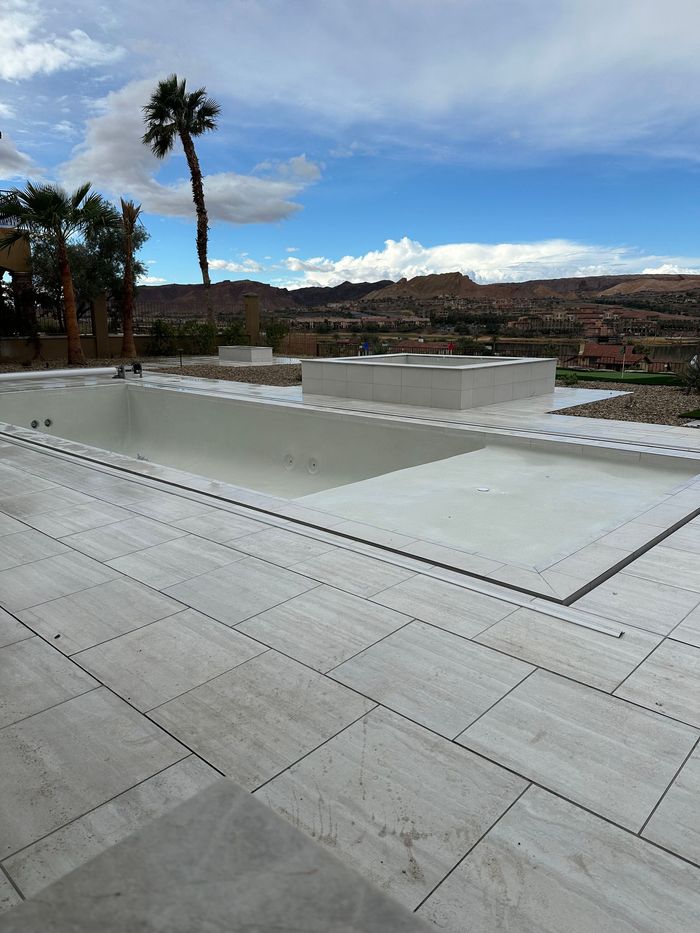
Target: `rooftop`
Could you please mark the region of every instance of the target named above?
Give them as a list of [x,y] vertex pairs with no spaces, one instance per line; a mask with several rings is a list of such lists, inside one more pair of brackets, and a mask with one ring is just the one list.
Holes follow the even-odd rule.
[[[226,775],[435,928],[448,931],[689,931],[700,908],[700,486],[697,476],[579,550],[565,570],[535,572],[504,560],[488,571],[471,554],[344,517],[118,453],[100,455],[80,443],[0,424],[0,761],[0,902],[11,908]],[[565,443],[639,461],[662,455],[686,462],[700,459],[700,431],[555,415],[549,412],[614,393],[577,389],[459,412],[336,399],[304,401],[299,389],[187,380],[154,372],[144,377],[146,385],[291,411],[330,412],[504,436],[531,445]],[[0,383],[0,414],[6,408],[31,382]],[[41,382],[48,394],[66,384],[58,377]],[[104,377],[87,377],[81,384],[105,385]]]

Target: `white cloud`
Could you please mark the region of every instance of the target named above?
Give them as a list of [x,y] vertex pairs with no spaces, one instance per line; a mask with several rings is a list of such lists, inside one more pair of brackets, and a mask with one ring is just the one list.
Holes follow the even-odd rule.
[[19,150],[9,136],[3,133],[0,143],[0,181],[9,181],[35,173],[37,169],[31,157]]
[[155,285],[166,284],[168,280],[164,278],[153,276],[148,275],[139,277],[137,284],[140,285]]
[[345,256],[336,260],[323,257],[308,258],[288,257],[284,262],[289,271],[301,276],[288,282],[289,287],[312,285],[336,285],[347,280],[354,282],[407,278],[421,275],[459,271],[480,283],[523,281],[533,279],[630,273],[684,271],[700,275],[700,258],[650,256],[629,247],[609,247],[585,244],[563,239],[556,239],[527,243],[484,244],[478,243],[456,243],[427,247],[416,241],[405,237],[399,240],[386,240],[383,249],[369,252],[360,256]]
[[[84,142],[75,149],[72,158],[59,168],[62,179],[69,185],[90,179],[95,186],[115,197],[127,194],[141,202],[146,212],[193,219],[194,213],[189,175],[167,185],[155,178],[162,165],[140,141],[144,130],[141,109],[156,84],[155,78],[131,83],[104,98],[100,114],[88,120]],[[291,200],[300,194],[310,179],[297,176],[290,170],[289,177],[266,178],[229,172],[205,175],[204,184],[206,202],[210,220],[241,224],[279,221],[299,210],[300,205]],[[304,166],[308,173],[311,164],[301,155],[295,164]]]
[[291,246],[289,246],[284,249],[288,253],[294,253],[299,251],[299,247]]
[[11,118],[15,116],[15,112],[13,108],[9,105],[0,101],[0,118]]
[[63,70],[101,65],[116,61],[123,53],[122,49],[96,41],[81,29],[73,29],[57,35],[47,30],[44,24],[46,17],[35,0],[5,0],[2,11],[2,27],[0,31],[0,79],[14,81],[27,79],[37,74],[50,74]]
[[241,262],[237,262],[232,260],[212,259],[208,261],[210,269],[231,271],[236,273],[259,272],[263,271],[263,266],[259,263],[251,259],[245,259]]

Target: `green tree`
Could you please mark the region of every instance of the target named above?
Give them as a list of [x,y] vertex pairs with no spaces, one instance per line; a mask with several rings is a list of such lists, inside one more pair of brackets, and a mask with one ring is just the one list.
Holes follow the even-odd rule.
[[269,319],[265,326],[265,336],[268,346],[272,347],[273,352],[278,352],[284,338],[289,333],[289,328],[287,322],[282,320]]
[[220,105],[207,95],[206,88],[199,88],[192,92],[187,92],[185,79],[179,80],[175,73],[167,78],[159,82],[149,101],[143,109],[146,131],[142,138],[143,143],[149,146],[156,157],[162,159],[173,149],[176,139],[180,140],[186,157],[190,173],[193,198],[196,210],[197,228],[196,241],[198,258],[204,287],[208,323],[216,324],[210,292],[211,286],[207,254],[208,244],[208,217],[205,202],[201,170],[193,139],[218,127],[216,119],[220,112]]
[[35,184],[28,181],[24,189],[14,188],[0,200],[0,221],[13,222],[13,228],[3,237],[2,248],[6,248],[26,236],[50,237],[55,247],[58,271],[60,276],[69,365],[78,365],[85,362],[80,339],[75,295],[69,255],[69,244],[72,238],[91,234],[118,225],[118,216],[114,208],[97,193],[90,191],[90,183],[84,184],[71,193],[51,184]]
[[121,198],[121,218],[123,235],[124,259],[123,293],[122,298],[122,357],[134,359],[137,355],[134,340],[133,316],[134,312],[134,240],[138,225],[142,206]]

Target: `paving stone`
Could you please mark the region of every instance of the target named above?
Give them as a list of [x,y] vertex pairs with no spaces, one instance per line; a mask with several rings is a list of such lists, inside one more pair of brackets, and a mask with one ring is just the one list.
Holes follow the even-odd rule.
[[75,659],[103,683],[140,710],[148,710],[200,685],[248,660],[266,650],[264,646],[237,632],[192,610],[185,610],[73,655]]
[[266,644],[322,672],[327,671],[410,621],[408,616],[328,586],[321,585],[241,623],[237,628]]
[[157,589],[164,589],[210,571],[227,565],[241,559],[243,555],[237,551],[192,535],[187,535],[152,547],[108,561],[109,566]]
[[114,570],[83,555],[71,552],[31,563],[0,572],[0,601],[9,611],[14,612],[101,584],[115,578],[117,574]]
[[626,628],[621,638],[612,637],[533,610],[522,608],[475,637],[476,641],[539,666],[606,691],[612,691],[659,643],[660,637],[632,628]]
[[639,830],[698,738],[696,730],[659,715],[539,669],[457,738],[460,743],[630,829]]
[[36,636],[0,648],[0,683],[2,687],[0,694],[0,728],[53,706],[97,687],[98,683],[75,664]]
[[53,487],[49,489],[28,494],[0,498],[0,510],[10,516],[24,520],[42,513],[56,511],[63,508],[75,507],[94,502],[93,498],[65,487]]
[[186,756],[186,749],[108,691],[102,687],[0,730],[0,758],[3,762],[3,780],[0,786],[0,857],[6,857]]
[[615,692],[617,696],[621,696],[642,705],[700,728],[700,649],[676,641],[666,640],[639,666]]
[[626,572],[634,576],[700,593],[700,561],[697,554],[679,550],[675,548],[658,545],[634,561],[626,568]]
[[376,709],[257,792],[258,797],[364,875],[370,881],[407,906],[414,908],[489,828],[527,786],[523,780],[388,711]]
[[700,605],[689,613],[684,619],[672,632],[672,638],[700,648]]
[[87,504],[54,510],[26,517],[25,522],[45,534],[58,538],[100,527],[106,526],[124,520],[134,518],[133,513],[107,502],[94,500]]
[[444,581],[423,575],[416,575],[412,579],[386,589],[374,596],[373,601],[465,637],[473,637],[495,622],[513,612],[517,607],[505,602]]
[[257,787],[334,735],[373,706],[371,702],[340,685],[273,651],[269,651],[152,711],[151,717],[213,765],[249,789]]
[[234,625],[315,587],[317,583],[310,578],[253,558],[245,558],[223,568],[203,574],[195,579],[170,587],[165,591],[168,595],[229,625]]
[[129,578],[121,577],[71,595],[58,598],[18,612],[18,616],[36,632],[52,642],[64,654],[70,655],[162,618],[184,610],[183,605]]
[[265,530],[233,539],[235,548],[246,553],[285,567],[290,567],[295,564],[308,560],[335,549],[333,545],[301,534],[295,533],[279,528],[268,528]]
[[21,898],[6,876],[0,870],[0,914],[21,903]]
[[126,930],[144,933],[191,933],[195,930],[302,931],[312,933],[428,933],[429,926],[383,894],[230,781],[221,780],[127,838],[7,915],[3,933],[70,930],[74,933],[122,933]]
[[18,621],[5,611],[0,608],[0,648],[20,641],[31,637],[33,633],[28,628]]
[[628,625],[633,625],[665,636],[700,603],[700,593],[674,587],[621,572],[602,584],[575,602],[576,607]]
[[453,738],[534,670],[532,666],[478,645],[438,628],[416,621],[403,628],[341,665],[332,672],[333,678],[405,716],[449,738]]
[[645,837],[686,858],[700,865],[700,750],[697,748],[685,764],[649,821],[643,833]]
[[190,533],[198,535],[223,544],[254,533],[268,530],[270,526],[243,515],[223,510],[212,510],[205,513],[173,522],[175,526]]
[[113,523],[63,538],[64,543],[77,550],[101,561],[108,561],[127,554],[149,548],[186,535],[185,531],[144,517],[130,516],[127,520]]
[[221,775],[205,763],[192,755],[178,762],[31,845],[4,862],[5,869],[27,898],[35,896],[39,891],[141,828],[209,785],[221,779]]
[[0,537],[0,570],[8,569],[62,553],[70,553],[70,549],[63,544],[34,530],[25,530],[21,532]]
[[417,913],[445,933],[463,933],[468,930],[491,933],[628,933],[689,933],[689,920],[700,912],[700,873],[695,869],[626,832],[537,787],[530,788],[425,903]]

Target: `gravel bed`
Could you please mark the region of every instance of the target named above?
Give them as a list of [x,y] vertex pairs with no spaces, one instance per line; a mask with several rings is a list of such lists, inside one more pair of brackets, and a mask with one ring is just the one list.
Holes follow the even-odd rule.
[[616,391],[623,391],[630,394],[558,410],[552,414],[606,419],[633,422],[661,424],[680,426],[687,424],[687,420],[678,417],[683,412],[700,408],[700,394],[695,393],[687,394],[684,388],[669,386],[655,386],[633,385],[628,383],[594,382],[585,381],[576,388],[591,388]]
[[262,385],[283,386],[297,385],[301,383],[301,364],[273,364],[271,365],[241,367],[210,365],[200,365],[166,368],[158,368],[157,372],[182,376],[223,380]]

